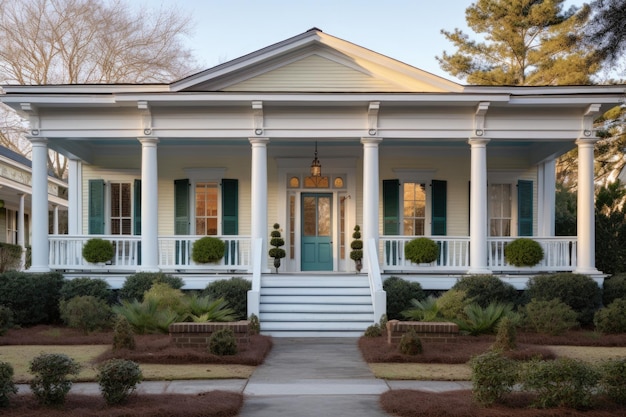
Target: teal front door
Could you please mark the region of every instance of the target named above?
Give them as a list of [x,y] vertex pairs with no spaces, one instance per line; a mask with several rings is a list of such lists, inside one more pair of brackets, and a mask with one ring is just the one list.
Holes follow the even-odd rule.
[[302,226],[301,241],[301,271],[333,271],[332,232],[332,194],[310,193],[303,193],[301,197],[301,222]]

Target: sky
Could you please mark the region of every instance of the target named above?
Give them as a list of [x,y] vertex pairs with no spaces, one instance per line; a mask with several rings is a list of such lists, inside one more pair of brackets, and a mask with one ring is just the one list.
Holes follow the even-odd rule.
[[[472,4],[473,0],[160,0],[148,0],[147,5],[160,4],[167,8],[172,7],[186,14],[190,14],[196,26],[193,35],[189,40],[189,46],[198,60],[201,68],[206,69],[300,34],[315,26],[329,34],[451,80],[459,82],[440,68],[435,56],[440,56],[444,50],[453,54],[454,48],[441,33],[440,29],[453,30],[458,27],[468,33],[465,21],[465,9]],[[583,1],[569,0],[566,5],[581,5]]]

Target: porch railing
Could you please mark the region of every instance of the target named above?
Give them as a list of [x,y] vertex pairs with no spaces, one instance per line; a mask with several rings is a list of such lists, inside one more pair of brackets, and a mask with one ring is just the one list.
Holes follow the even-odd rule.
[[[87,270],[100,269],[126,271],[136,271],[141,264],[141,236],[115,235],[83,235],[79,236],[61,235],[49,235],[49,265],[52,269],[75,270]],[[186,270],[184,271],[205,270],[227,271],[242,270],[249,271],[251,267],[251,248],[250,237],[242,236],[217,236],[226,243],[225,255],[221,261],[215,264],[196,264],[191,259],[191,250],[194,242],[204,236],[177,236],[159,236],[158,241],[158,249],[159,269],[166,271]],[[82,257],[82,248],[88,240],[95,237],[113,242],[115,253],[112,260],[102,265],[95,265],[88,262]]]
[[[438,244],[440,249],[438,260],[429,264],[417,265],[404,258],[404,246],[416,236],[382,236],[380,240],[379,252],[382,269],[386,271],[425,272],[464,272],[470,268],[470,237],[434,236],[428,236]],[[487,265],[493,272],[513,272],[536,271],[546,272],[567,271],[573,271],[577,265],[576,253],[577,249],[577,237],[572,237],[560,236],[556,237],[531,237],[541,245],[544,251],[544,259],[537,265],[531,268],[522,268],[509,265],[504,258],[504,248],[506,244],[514,240],[514,237],[487,237],[488,253]]]

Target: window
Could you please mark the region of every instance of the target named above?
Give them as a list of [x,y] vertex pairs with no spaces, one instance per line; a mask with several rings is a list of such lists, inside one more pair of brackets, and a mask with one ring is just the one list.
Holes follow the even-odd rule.
[[412,236],[423,236],[425,232],[426,204],[426,193],[424,184],[409,182],[405,182],[403,185],[403,235]]
[[111,183],[110,200],[110,222],[111,234],[116,235],[132,235],[132,222],[131,199],[131,183]]
[[511,191],[511,184],[489,184],[489,198],[490,236],[511,236],[511,230],[512,212],[511,208],[512,204]]
[[218,235],[218,188],[217,183],[197,183],[195,189],[196,206],[195,225],[195,233],[198,235]]

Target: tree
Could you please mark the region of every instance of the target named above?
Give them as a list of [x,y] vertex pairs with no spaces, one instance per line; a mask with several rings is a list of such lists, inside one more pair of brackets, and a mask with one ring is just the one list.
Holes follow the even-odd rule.
[[588,42],[595,47],[600,57],[609,65],[614,64],[621,59],[626,51],[626,0],[596,0],[591,3],[593,15],[589,22],[586,32]]
[[475,33],[482,35],[482,40],[473,40],[459,28],[453,31],[441,30],[442,34],[458,49],[453,55],[445,52],[437,59],[442,69],[471,84],[488,85],[549,85],[588,84],[592,75],[599,70],[596,54],[582,41],[584,24],[589,18],[590,8],[586,5],[579,9],[572,7],[563,12],[563,0],[478,0],[466,9],[466,22]]
[[[123,0],[104,1],[100,0],[0,0],[0,83],[30,85],[92,83],[154,83],[169,82],[195,72],[191,51],[183,46],[183,37],[188,34],[190,19],[175,10],[159,9],[155,11],[143,7],[139,9],[131,7],[130,3]],[[4,119],[1,138],[2,144],[15,150],[24,151],[21,145],[12,146],[24,127],[22,123],[15,124],[9,115]],[[65,170],[65,160],[51,153],[48,161],[60,177]]]
[[608,274],[613,274],[626,271],[626,210],[624,205],[626,197],[626,190],[620,181],[616,180],[598,190],[595,203],[595,223],[596,239],[595,243],[596,259],[596,265],[598,269]]

